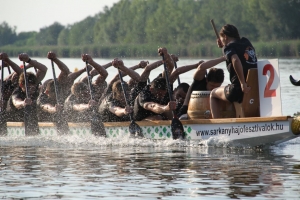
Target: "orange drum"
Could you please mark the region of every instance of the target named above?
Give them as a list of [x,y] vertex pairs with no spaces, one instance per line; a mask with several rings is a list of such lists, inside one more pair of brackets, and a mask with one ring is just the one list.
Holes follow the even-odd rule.
[[[211,119],[210,102],[210,98],[209,100],[210,95],[210,91],[193,91],[190,98],[187,114],[189,119]],[[232,103],[223,101],[220,101],[220,113],[222,118],[235,118],[236,116],[234,107]]]

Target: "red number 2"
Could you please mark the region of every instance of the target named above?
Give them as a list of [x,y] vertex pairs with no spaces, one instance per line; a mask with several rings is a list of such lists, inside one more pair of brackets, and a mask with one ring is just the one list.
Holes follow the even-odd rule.
[[264,66],[263,71],[263,75],[267,75],[268,70],[270,73],[270,78],[269,78],[265,88],[264,95],[265,98],[272,97],[276,97],[276,90],[274,89],[270,89],[273,83],[274,79],[274,69],[272,65],[270,64],[268,64]]

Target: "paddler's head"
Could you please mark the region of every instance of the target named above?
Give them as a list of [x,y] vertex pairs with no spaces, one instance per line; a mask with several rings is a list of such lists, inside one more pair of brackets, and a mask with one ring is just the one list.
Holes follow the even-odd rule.
[[71,88],[71,93],[76,96],[76,97],[84,100],[88,100],[90,99],[89,90],[88,86],[83,82],[77,82],[73,84]]
[[[29,94],[34,94],[38,88],[37,85],[38,87],[37,79],[36,75],[31,72],[27,72],[26,75],[27,83],[28,83],[27,87]],[[24,73],[22,73],[19,78],[19,85],[23,92],[26,92],[25,82],[25,78]]]
[[221,29],[219,33],[220,39],[224,46],[235,40],[241,39],[240,38],[240,36],[238,30],[235,26],[230,24],[225,24],[227,25],[224,25]]
[[217,68],[210,68],[210,69],[207,75],[206,80],[207,83],[206,88],[209,91],[211,91],[216,88],[221,86],[224,80],[224,73],[223,69]]
[[[113,99],[115,99],[121,101],[121,102],[124,103],[124,107],[125,105],[125,100],[123,91],[122,86],[122,84],[120,80],[119,80],[115,82],[114,83],[112,86],[112,91]],[[129,92],[129,87],[127,83],[125,81],[124,84],[124,89],[127,95],[128,95],[130,91]]]
[[178,87],[174,89],[173,96],[174,100],[176,100],[178,102],[183,103],[185,99],[186,95],[187,92],[189,88],[189,84],[185,83],[181,83],[177,86]]
[[152,95],[157,96],[155,97],[159,99],[159,100],[164,97],[167,91],[166,83],[166,79],[161,77],[159,78],[157,78],[152,81],[150,85],[150,91]]
[[55,89],[54,80],[51,80],[47,83],[46,88],[46,89],[44,93],[51,99],[56,99]]

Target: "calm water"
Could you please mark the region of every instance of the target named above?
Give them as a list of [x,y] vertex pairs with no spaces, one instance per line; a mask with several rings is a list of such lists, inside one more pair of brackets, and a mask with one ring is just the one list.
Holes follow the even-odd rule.
[[[196,198],[211,199],[228,199],[232,198],[249,199],[300,199],[300,138],[266,149],[236,149],[212,143],[205,146],[194,146],[187,142],[163,141],[155,141],[136,139],[113,140],[96,138],[92,136],[88,138],[83,138],[72,136],[40,137],[32,137],[14,138],[4,137],[0,138],[0,198],[7,199],[139,199],[192,199]],[[284,60],[279,60],[281,87],[282,109],[283,115],[291,115],[300,110],[298,95],[300,88],[291,85],[288,78],[291,73],[296,79],[300,77],[298,66],[300,66],[300,60]],[[79,59],[62,59],[72,71],[76,68],[84,68],[84,63]],[[51,78],[52,72],[50,63],[48,59],[41,58],[36,59],[47,65],[49,69],[46,79]],[[183,59],[178,62],[178,67],[199,61],[194,59]],[[181,81],[191,83],[193,71],[181,76]],[[131,66],[137,64],[139,60],[124,60],[125,66]],[[112,66],[109,70],[108,81],[118,72]],[[162,71],[163,66],[152,72],[150,79],[154,78]],[[95,59],[102,65],[112,60],[106,59]],[[229,74],[225,72],[225,85]],[[20,63],[17,59],[13,59],[16,63]],[[222,65],[218,66],[226,70]],[[156,61],[151,58],[150,62]]]

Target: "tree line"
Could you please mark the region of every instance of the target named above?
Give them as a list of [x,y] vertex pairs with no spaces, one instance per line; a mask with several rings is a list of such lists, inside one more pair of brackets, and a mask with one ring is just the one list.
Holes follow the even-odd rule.
[[151,56],[156,55],[155,49],[160,46],[166,46],[181,56],[214,56],[221,53],[216,46],[216,38],[210,23],[210,19],[214,19],[218,30],[226,23],[234,24],[239,29],[240,35],[249,38],[254,44],[258,52],[264,56],[299,56],[300,44],[299,40],[300,32],[297,21],[300,17],[300,0],[290,0],[286,1],[278,0],[165,0],[121,0],[110,8],[106,7],[103,11],[92,17],[88,17],[81,21],[71,25],[63,26],[57,22],[47,27],[41,28],[39,32],[22,32],[16,35],[16,28],[4,22],[0,26],[0,50],[16,55],[23,49],[34,55],[39,56],[50,49],[56,49],[65,57],[72,57],[82,52],[87,51],[95,56],[109,57],[120,56]]

